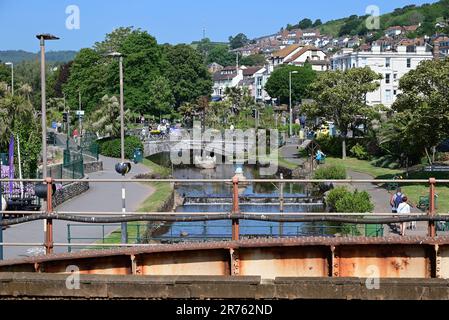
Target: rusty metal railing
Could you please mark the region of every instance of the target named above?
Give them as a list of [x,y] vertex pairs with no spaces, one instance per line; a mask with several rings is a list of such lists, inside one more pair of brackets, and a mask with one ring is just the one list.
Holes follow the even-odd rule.
[[[52,254],[54,246],[77,246],[82,244],[53,243],[53,220],[62,220],[89,223],[110,223],[138,221],[187,221],[232,220],[232,240],[239,240],[239,220],[252,220],[282,222],[337,222],[361,224],[372,224],[423,221],[428,222],[428,234],[431,238],[436,236],[435,221],[449,221],[449,215],[436,216],[435,195],[436,184],[449,184],[449,180],[431,178],[427,180],[423,179],[411,180],[379,180],[371,179],[357,180],[353,179],[335,180],[295,179],[246,179],[244,183],[297,183],[301,184],[318,183],[346,184],[379,183],[423,184],[429,183],[429,208],[426,214],[410,214],[406,216],[398,217],[391,213],[284,213],[264,213],[250,214],[239,211],[239,178],[228,179],[56,179],[48,178],[44,180],[40,179],[0,179],[0,182],[20,182],[24,181],[42,183],[47,185],[46,211],[2,211],[0,214],[20,214],[24,217],[2,220],[0,225],[4,226],[23,223],[38,220],[45,220],[45,244],[46,254]],[[232,183],[233,190],[232,212],[216,212],[212,213],[196,212],[124,212],[56,212],[52,206],[52,198],[53,184],[57,183],[85,181],[91,183],[130,183],[155,182],[178,183]],[[136,244],[83,244],[81,246],[135,246]],[[29,243],[23,244],[2,242],[0,245],[7,246],[18,246],[43,245],[38,243]],[[374,215],[377,219],[365,219]],[[108,217],[97,217],[105,214]]]

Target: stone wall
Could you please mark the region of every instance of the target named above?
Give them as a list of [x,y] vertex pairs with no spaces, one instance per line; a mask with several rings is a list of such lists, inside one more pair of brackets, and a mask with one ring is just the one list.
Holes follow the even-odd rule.
[[100,171],[103,171],[103,162],[101,161],[90,161],[92,162],[88,162],[84,163],[84,173],[87,174]]
[[89,182],[87,181],[81,181],[79,182],[74,182],[63,186],[63,188],[59,190],[54,194],[53,199],[53,208],[85,192],[89,189]]

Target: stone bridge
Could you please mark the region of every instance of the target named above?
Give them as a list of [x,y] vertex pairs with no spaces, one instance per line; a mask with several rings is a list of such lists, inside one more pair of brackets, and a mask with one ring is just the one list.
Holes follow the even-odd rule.
[[246,142],[237,142],[235,141],[230,144],[223,140],[219,140],[210,142],[206,142],[199,140],[191,140],[171,141],[169,138],[164,140],[147,140],[143,142],[144,148],[144,157],[146,157],[165,152],[173,152],[177,153],[180,151],[194,150],[210,152],[220,155],[231,157],[237,152],[243,156],[249,151],[255,152],[255,143],[250,141]]

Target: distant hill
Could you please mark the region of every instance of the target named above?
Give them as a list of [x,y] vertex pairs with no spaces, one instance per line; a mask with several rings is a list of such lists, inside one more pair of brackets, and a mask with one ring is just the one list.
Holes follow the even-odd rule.
[[[21,50],[8,50],[4,51],[0,51],[0,61],[5,62],[10,62],[17,63],[25,61],[30,61],[39,59],[39,53],[34,53]],[[49,62],[60,62],[64,63],[73,60],[78,51],[47,51],[46,54],[46,60]]]
[[[417,25],[421,23],[421,27],[411,36],[431,35],[440,30],[436,30],[435,25],[438,21],[449,19],[449,0],[441,0],[431,4],[424,4],[420,6],[413,5],[409,5],[402,8],[397,8],[392,12],[381,15],[380,20],[380,30],[377,30],[380,34],[390,27],[399,25],[400,26]],[[367,15],[360,16],[356,15],[340,19],[328,21],[318,27],[321,33],[331,35],[335,37],[345,35],[364,35],[367,33],[366,22]],[[297,28],[298,25],[289,25],[290,29]]]

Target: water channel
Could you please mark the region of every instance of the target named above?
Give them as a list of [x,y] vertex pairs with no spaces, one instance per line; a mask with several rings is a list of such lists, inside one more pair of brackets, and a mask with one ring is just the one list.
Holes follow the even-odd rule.
[[[178,183],[175,187],[175,192],[184,199],[183,205],[177,205],[176,212],[230,212],[232,207],[232,185],[223,183]],[[240,221],[240,238],[267,237],[320,236],[333,236],[342,230],[340,226],[319,223],[282,223],[259,221]],[[217,240],[230,239],[232,234],[232,228],[231,221],[188,222],[176,222],[165,228],[166,232],[157,236],[158,240],[164,242]],[[268,177],[259,175],[259,168],[251,165],[220,164],[214,169],[200,169],[193,166],[172,166],[168,152],[149,157],[150,160],[160,165],[173,168],[172,177],[179,179],[232,179],[238,166],[242,166],[244,176],[248,179],[279,179],[279,176]],[[240,190],[240,211],[246,213],[280,213],[280,208],[279,196],[281,187],[272,183],[260,183],[254,184],[250,183]],[[323,212],[323,206],[321,197],[312,195],[311,187],[298,184],[289,183],[287,179],[283,186],[284,204],[284,213]]]

